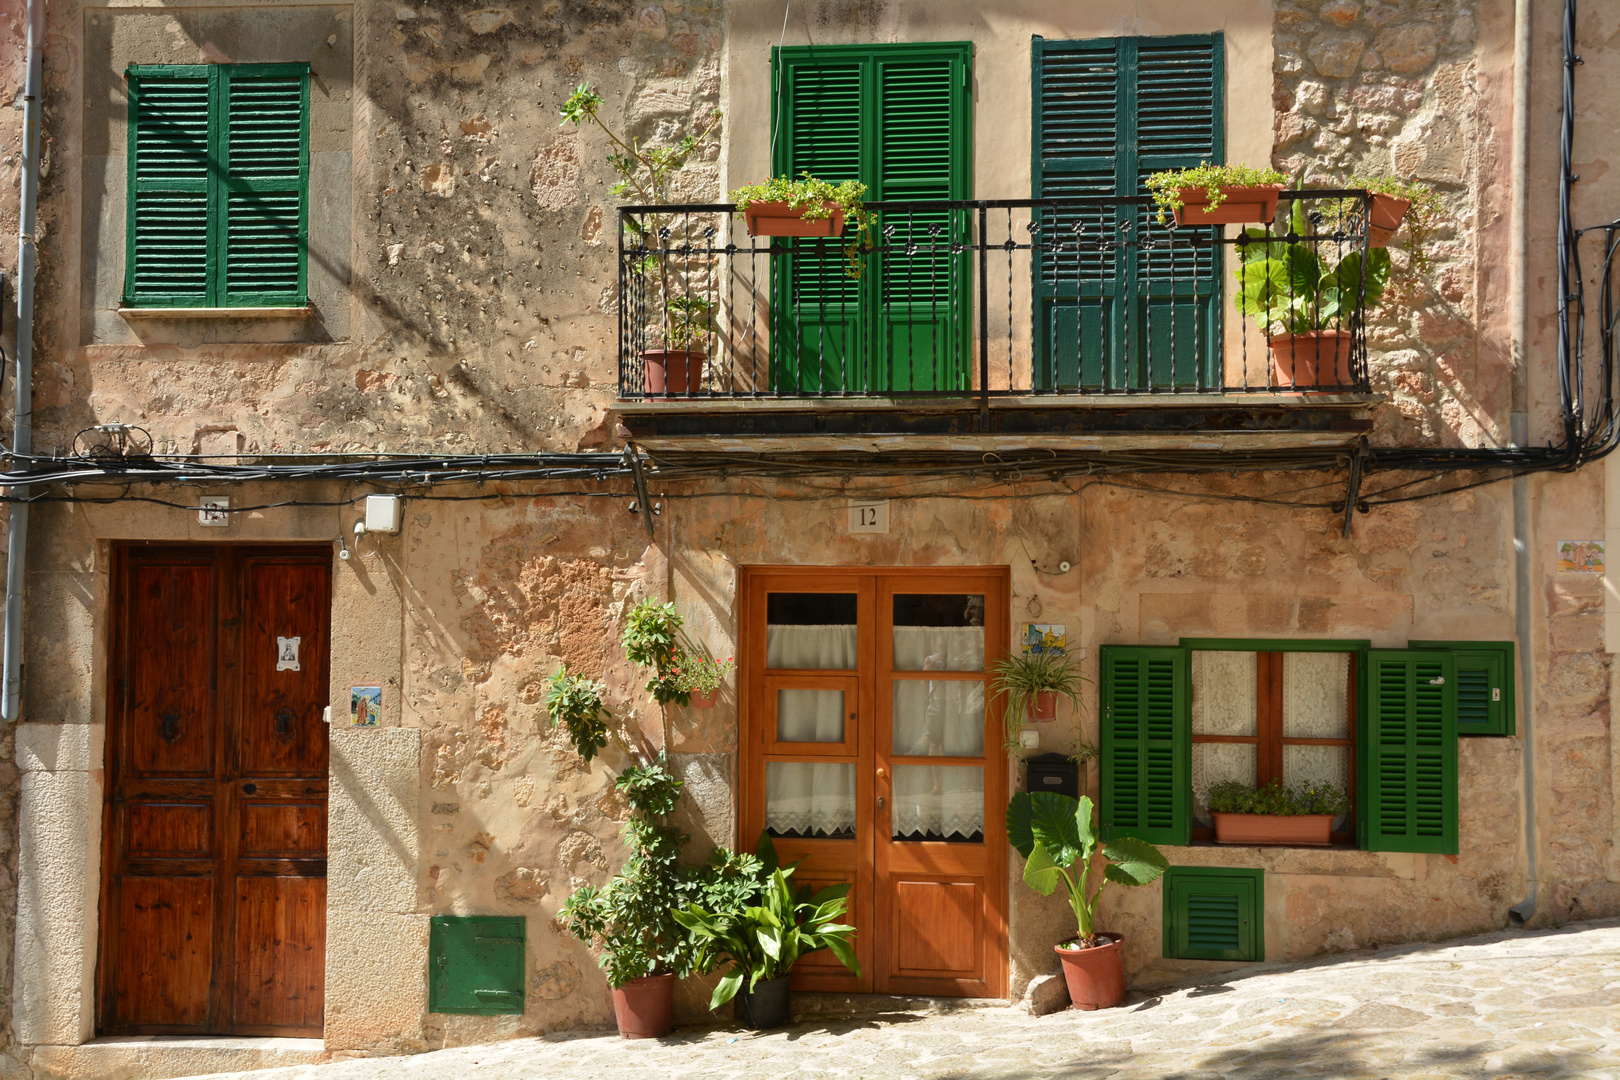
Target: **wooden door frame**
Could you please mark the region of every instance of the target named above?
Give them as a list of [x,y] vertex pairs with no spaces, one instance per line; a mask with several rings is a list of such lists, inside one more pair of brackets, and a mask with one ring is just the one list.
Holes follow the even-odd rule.
[[[738,668],[738,743],[736,843],[740,850],[752,850],[758,837],[744,835],[755,799],[763,807],[763,776],[755,777],[751,764],[756,743],[763,744],[764,733],[755,698],[766,675],[764,588],[755,597],[757,581],[780,581],[788,592],[857,593],[859,603],[877,604],[879,579],[936,579],[993,577],[1002,595],[985,605],[985,670],[1011,647],[1011,573],[1007,566],[862,567],[749,565],[740,568],[737,654],[743,661]],[[984,962],[988,997],[1006,997],[1010,976],[1008,853],[1006,843],[992,840],[992,818],[1006,803],[1011,783],[1011,764],[1005,749],[999,713],[986,689],[986,890],[990,916],[984,928]],[[859,646],[860,715],[864,726],[875,733],[879,716],[890,712],[877,704],[878,658],[883,651],[874,629]],[[864,942],[857,938],[857,957],[869,973],[883,935],[875,920],[880,906],[874,894],[858,898],[857,923],[869,929]],[[865,738],[857,767],[856,799],[865,806],[874,799],[875,738]],[[858,872],[876,881],[875,842],[856,852]]]
[[[125,1028],[140,1026],[142,1034],[214,1037],[230,1025],[230,1012],[234,1005],[234,972],[227,960],[236,931],[235,890],[220,887],[235,866],[239,835],[216,827],[225,808],[216,805],[213,834],[216,917],[214,921],[208,1010],[204,1033],[191,1027],[125,1024],[112,1031],[108,1022],[115,1012],[115,880],[119,878],[116,802],[121,783],[121,741],[128,737],[124,699],[118,684],[125,665],[127,598],[131,553],[141,551],[178,558],[229,555],[220,562],[236,569],[236,575],[216,579],[212,613],[221,630],[212,661],[216,682],[211,692],[217,737],[213,752],[216,782],[233,764],[241,716],[227,715],[231,693],[239,693],[242,668],[226,666],[225,657],[240,646],[241,612],[225,607],[241,601],[227,593],[240,583],[240,567],[251,556],[298,556],[327,563],[329,572],[324,614],[327,621],[328,651],[318,659],[327,683],[330,678],[332,609],[331,549],[328,543],[243,541],[208,542],[121,540],[110,543],[107,604],[106,725],[102,806],[101,879],[99,883],[93,1030],[99,1035],[126,1034]],[[232,1033],[251,1037],[274,1036],[310,1037],[308,1029],[254,1028]],[[234,785],[225,785],[217,796],[233,802],[239,798]],[[226,625],[233,613],[235,625]]]

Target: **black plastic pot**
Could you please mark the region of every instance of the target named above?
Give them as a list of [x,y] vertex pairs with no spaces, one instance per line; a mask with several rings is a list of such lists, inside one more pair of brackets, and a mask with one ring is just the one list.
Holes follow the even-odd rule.
[[760,982],[752,993],[741,989],[736,996],[736,1016],[745,1026],[756,1030],[785,1026],[791,1022],[789,977]]

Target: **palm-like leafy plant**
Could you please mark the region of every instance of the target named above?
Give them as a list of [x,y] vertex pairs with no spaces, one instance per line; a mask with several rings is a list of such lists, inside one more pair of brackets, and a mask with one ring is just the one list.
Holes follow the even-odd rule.
[[1238,244],[1241,262],[1234,272],[1239,285],[1234,302],[1241,313],[1254,318],[1261,331],[1272,337],[1307,334],[1342,327],[1360,309],[1373,307],[1383,295],[1390,278],[1390,255],[1385,248],[1349,252],[1331,266],[1309,245],[1298,242],[1309,234],[1303,200],[1293,200],[1288,237],[1275,236],[1262,228],[1247,228]]
[[[1011,798],[1007,812],[1006,825],[1009,842],[1026,860],[1024,881],[1043,895],[1049,895],[1062,883],[1077,921],[1079,947],[1087,948],[1097,944],[1094,923],[1098,901],[1108,882],[1130,887],[1146,885],[1158,878],[1169,866],[1168,860],[1155,846],[1135,837],[1123,837],[1104,842],[1093,826],[1094,803],[1087,796],[1076,798],[1051,792],[1020,793]],[[1093,889],[1094,857],[1100,851],[1106,862]]]

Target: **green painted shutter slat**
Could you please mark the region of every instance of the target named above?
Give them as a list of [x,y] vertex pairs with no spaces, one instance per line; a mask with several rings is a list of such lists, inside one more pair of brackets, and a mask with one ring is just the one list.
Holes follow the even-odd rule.
[[1264,876],[1262,870],[1194,867],[1172,867],[1165,873],[1161,887],[1163,900],[1162,947],[1165,958],[1240,961],[1264,961]]
[[135,74],[130,79],[127,228],[124,303],[133,306],[199,306],[209,303],[209,148],[211,80],[206,67],[174,68],[172,74]]
[[1161,844],[1187,844],[1189,828],[1190,717],[1188,709],[1186,652],[1178,648],[1105,646],[1102,655],[1101,819],[1105,836],[1130,835]]
[[234,306],[302,306],[305,302],[308,142],[307,72],[295,68],[254,65],[227,69],[224,130],[225,172],[223,257],[225,303]]
[[1457,742],[1457,684],[1455,659],[1447,652],[1420,650],[1374,651],[1368,653],[1368,703],[1364,756],[1364,797],[1358,804],[1367,848],[1375,850],[1456,854],[1458,849]]

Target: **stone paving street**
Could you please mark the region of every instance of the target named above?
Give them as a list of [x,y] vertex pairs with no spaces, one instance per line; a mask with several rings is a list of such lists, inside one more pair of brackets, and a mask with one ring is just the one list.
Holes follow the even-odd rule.
[[237,1074],[255,1080],[435,1080],[474,1077],[490,1080],[637,1080],[657,1078],[994,1078],[1059,1077],[1080,1080],[1196,1080],[1313,1077],[1377,1080],[1463,1078],[1620,1078],[1620,919],[1537,932],[1507,932],[1434,946],[1406,946],[1297,964],[1256,967],[1154,997],[1135,994],[1120,1008],[1092,1015],[1070,1011],[1039,1018],[1011,1008],[963,1008],[935,1014],[897,1012],[867,1019],[811,1022],[759,1035],[732,1029],[690,1029],[660,1043],[623,1041],[614,1036],[569,1034],[399,1058],[367,1059]]

